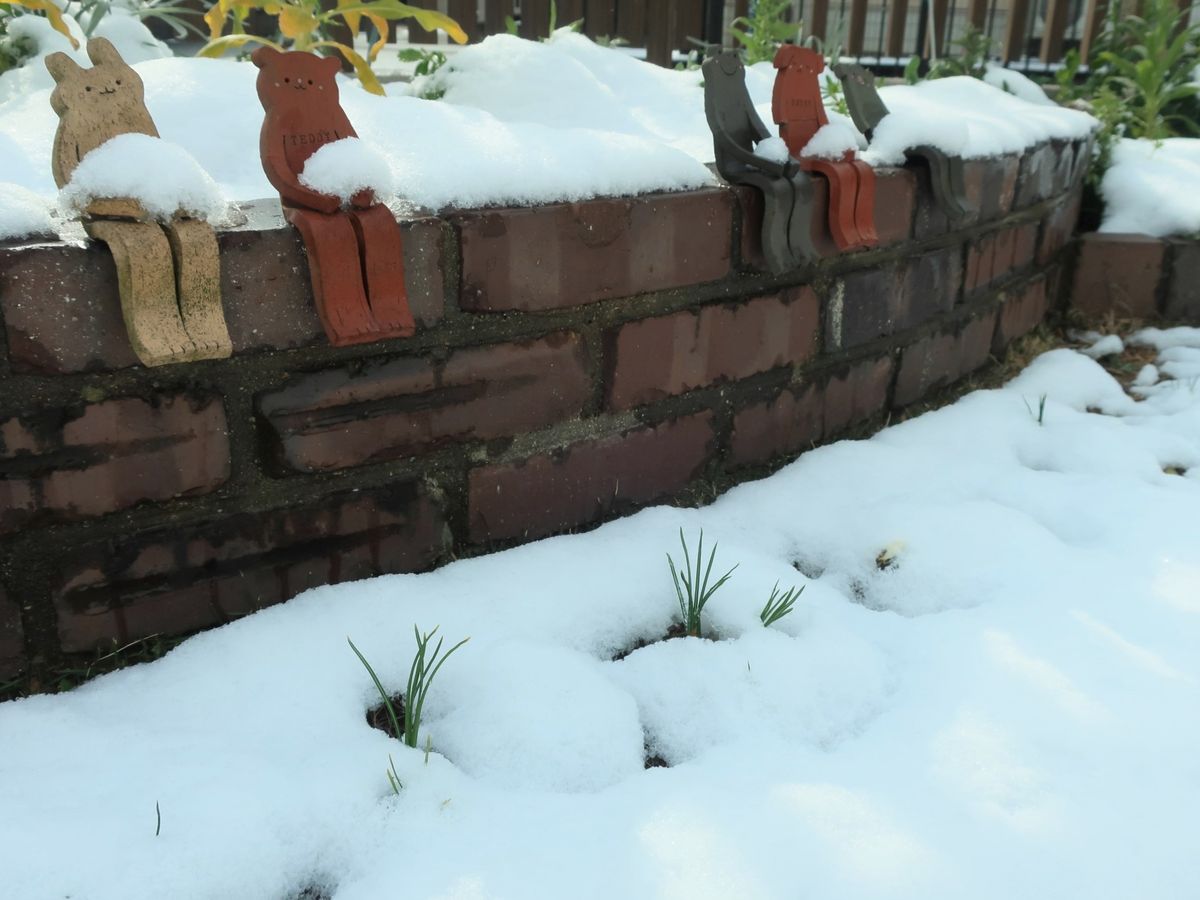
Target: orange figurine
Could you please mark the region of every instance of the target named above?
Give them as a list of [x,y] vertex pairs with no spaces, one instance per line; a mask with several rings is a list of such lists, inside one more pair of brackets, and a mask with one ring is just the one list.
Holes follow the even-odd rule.
[[405,289],[402,237],[396,219],[369,189],[354,195],[348,210],[342,211],[339,199],[304,186],[298,179],[308,159],[325,144],[357,136],[340,103],[335,77],[341,66],[337,60],[303,52],[282,52],[261,46],[251,58],[260,71],[256,88],[266,114],[260,137],[260,153],[265,173],[280,195],[286,218],[299,229],[307,250],[314,294],[322,324],[331,343],[340,346],[414,334],[415,328]]
[[873,221],[875,186],[873,169],[855,158],[854,151],[848,151],[840,161],[801,157],[802,151],[828,120],[822,100],[818,74],[825,68],[824,57],[810,49],[784,44],[773,61],[777,71],[772,98],[772,114],[792,157],[799,161],[802,169],[824,176],[829,183],[830,195],[828,220],[831,234],[840,249],[858,249],[876,245],[878,240]]

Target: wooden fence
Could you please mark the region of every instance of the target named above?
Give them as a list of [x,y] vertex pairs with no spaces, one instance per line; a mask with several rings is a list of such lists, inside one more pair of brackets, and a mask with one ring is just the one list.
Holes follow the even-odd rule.
[[[1085,62],[1103,23],[1111,0],[794,0],[794,20],[804,22],[804,35],[818,35],[829,47],[841,45],[844,55],[885,68],[897,67],[913,55],[929,58],[950,52],[950,44],[973,26],[991,37],[994,55],[1008,64],[1027,69],[1047,68],[1060,61],[1067,50],[1077,47]],[[593,38],[620,37],[635,47],[644,47],[649,60],[669,65],[674,53],[696,49],[694,41],[730,45],[729,19],[746,14],[753,0],[557,0],[557,20],[560,25],[582,19],[584,32]],[[536,38],[548,34],[551,0],[407,0],[413,5],[444,10],[461,23],[473,42],[506,30],[506,20],[513,16],[523,37]],[[409,36],[414,43],[434,42],[437,36],[414,27]],[[1189,0],[1176,0],[1182,16],[1193,16],[1200,4]],[[1136,9],[1138,0],[1113,0],[1129,13]]]

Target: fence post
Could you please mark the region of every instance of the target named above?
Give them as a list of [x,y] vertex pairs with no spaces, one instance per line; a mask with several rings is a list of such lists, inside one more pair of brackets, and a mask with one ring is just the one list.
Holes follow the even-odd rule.
[[1003,47],[1003,61],[1007,64],[1025,53],[1025,37],[1029,8],[1028,0],[1011,0],[1008,19]]

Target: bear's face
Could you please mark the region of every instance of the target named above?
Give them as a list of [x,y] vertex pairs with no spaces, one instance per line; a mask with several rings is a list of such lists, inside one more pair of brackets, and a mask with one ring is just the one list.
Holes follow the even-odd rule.
[[327,108],[338,105],[338,91],[334,75],[341,69],[337,58],[317,56],[306,52],[280,52],[268,47],[261,47],[253,53],[252,60],[260,70],[257,82],[258,95],[265,109],[269,110],[297,107]]
[[82,68],[70,57],[63,53],[50,54],[44,62],[57,83],[51,97],[51,105],[61,115],[70,108],[95,110],[98,118],[116,120],[122,111],[138,108],[144,106],[144,86],[136,72],[123,61],[111,43],[98,37],[88,42],[87,52],[94,65],[89,69]]

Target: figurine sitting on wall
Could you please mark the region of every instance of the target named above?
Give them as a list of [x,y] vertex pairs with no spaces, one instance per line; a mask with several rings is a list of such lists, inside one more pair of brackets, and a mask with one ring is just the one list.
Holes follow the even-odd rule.
[[[215,235],[208,223],[177,215],[163,225],[153,222],[137,200],[126,197],[103,197],[92,200],[83,212],[83,225],[90,236],[108,245],[116,265],[123,317],[132,347],[145,366],[227,357],[233,352],[221,305],[218,249]],[[47,55],[44,63],[57,84],[49,101],[60,119],[52,151],[52,168],[56,184],[63,189],[87,154],[119,135],[140,134],[155,138],[159,135],[145,103],[142,80],[106,38],[88,40],[87,54],[94,67],[85,70],[64,52]]]
[[281,52],[264,46],[255,51],[251,59],[260,70],[256,89],[266,113],[260,137],[260,154],[265,173],[280,195],[286,217],[301,232],[307,251],[315,301],[328,339],[337,346],[411,335],[415,329],[405,290],[402,237],[396,220],[368,189],[353,196],[349,209],[343,212],[338,198],[312,190],[299,181],[307,160],[324,145],[357,135],[340,105],[335,76],[341,67],[337,59],[303,52]]
[[829,182],[829,228],[835,243],[842,249],[867,248],[878,243],[874,225],[874,170],[855,158],[854,151],[846,151],[842,159],[835,161],[802,155],[804,148],[828,121],[823,105],[818,75],[824,68],[824,59],[813,50],[785,43],[779,50],[774,61],[777,72],[772,98],[773,116],[792,157],[799,161],[801,168],[824,176]]
[[[971,214],[971,208],[966,199],[962,157],[950,155],[928,144],[905,149],[906,158],[923,160],[929,167],[934,198],[939,207],[953,223],[960,223]],[[855,125],[869,141],[873,139],[875,130],[890,113],[877,91],[873,74],[859,64],[840,63],[832,67],[841,82],[849,111]]]
[[761,231],[763,252],[771,271],[778,275],[816,257],[811,238],[813,185],[796,161],[756,152],[756,146],[774,137],[756,112],[745,84],[745,69],[737,51],[721,51],[710,56],[703,64],[706,115],[714,140],[715,161],[718,171],[729,183],[749,185],[761,191],[764,198],[764,213]]

